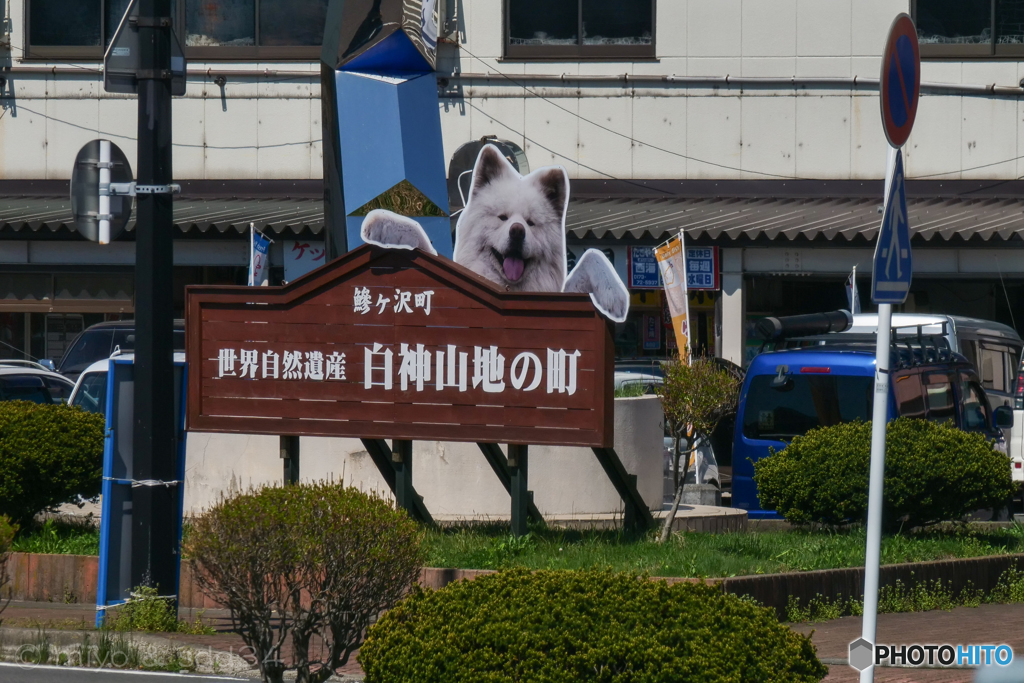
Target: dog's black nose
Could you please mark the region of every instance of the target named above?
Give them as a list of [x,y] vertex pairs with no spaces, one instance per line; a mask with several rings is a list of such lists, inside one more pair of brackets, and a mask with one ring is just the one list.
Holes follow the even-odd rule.
[[509,229],[509,237],[511,242],[518,242],[520,243],[524,241],[526,236],[526,227],[519,223],[514,223]]

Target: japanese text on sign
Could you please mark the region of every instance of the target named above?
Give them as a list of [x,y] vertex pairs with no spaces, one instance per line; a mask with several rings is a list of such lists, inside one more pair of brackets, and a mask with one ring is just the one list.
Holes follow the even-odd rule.
[[[559,393],[574,395],[577,390],[577,365],[582,352],[547,349],[544,361],[534,352],[522,351],[509,364],[497,346],[472,346],[472,362],[468,350],[462,351],[455,345],[447,345],[430,352],[423,344],[400,343],[397,360],[393,349],[378,342],[363,347],[363,389],[381,386],[388,391],[394,388],[396,367],[398,384],[403,391],[412,389],[421,392],[432,385],[437,392],[449,388],[462,392],[481,387],[486,393],[503,393],[509,384],[513,389],[528,392],[538,389],[543,383],[548,394]],[[218,378],[303,380],[318,381],[346,381],[346,354],[334,351],[326,355],[320,351],[285,351],[281,353],[271,350],[221,348],[218,352]]]
[[377,301],[373,302],[373,296],[368,287],[356,287],[354,288],[353,305],[355,312],[365,315],[375,308],[378,315],[383,314],[387,308],[391,306],[393,313],[412,313],[414,308],[423,310],[426,315],[430,316],[431,306],[431,300],[434,294],[433,290],[415,292],[395,288],[393,295],[390,297],[378,292]]
[[629,287],[633,289],[658,289],[662,287],[662,283],[658,265],[653,248],[649,247],[630,247],[629,269],[630,279]]
[[701,248],[686,248],[686,259],[687,289],[706,290],[715,290],[719,289],[718,280],[718,263],[716,247],[705,247]]

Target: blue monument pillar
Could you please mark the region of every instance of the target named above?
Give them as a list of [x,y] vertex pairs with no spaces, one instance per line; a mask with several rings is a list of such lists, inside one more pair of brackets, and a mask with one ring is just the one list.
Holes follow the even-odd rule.
[[326,239],[329,258],[335,258],[361,244],[360,227],[365,214],[374,208],[386,208],[412,218],[421,224],[439,254],[452,258],[452,243],[435,70],[438,16],[435,0],[330,0],[321,59]]

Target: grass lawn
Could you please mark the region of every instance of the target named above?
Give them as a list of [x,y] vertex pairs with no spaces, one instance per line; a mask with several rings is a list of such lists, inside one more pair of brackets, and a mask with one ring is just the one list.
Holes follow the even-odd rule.
[[[517,540],[510,535],[507,523],[425,529],[424,534],[428,566],[485,569],[520,567],[532,569],[565,569],[600,568],[623,571],[643,571],[655,576],[717,577],[862,566],[864,562],[865,537],[863,529],[835,532],[816,530],[763,531],[725,534],[678,533],[664,546],[655,542],[656,532],[639,537],[617,531],[548,529],[533,527],[529,535]],[[1024,526],[1018,526],[982,531],[966,528],[939,530],[883,537],[882,564],[971,557],[1024,552]],[[99,531],[93,526],[52,521],[22,533],[15,539],[12,549],[17,552],[98,555]]]
[[[656,534],[633,538],[616,531],[577,531],[534,528],[528,536],[517,540],[509,535],[507,524],[482,526],[464,526],[426,530],[425,539],[428,552],[427,566],[490,569],[517,566],[533,569],[605,568],[623,571],[642,571],[654,576],[717,577],[863,566],[866,537],[863,528],[840,532],[801,530],[714,534],[691,533],[675,535],[665,546],[655,542]],[[882,546],[882,564],[971,557],[1024,552],[1024,526],[980,532],[968,529],[934,531],[885,537]]]

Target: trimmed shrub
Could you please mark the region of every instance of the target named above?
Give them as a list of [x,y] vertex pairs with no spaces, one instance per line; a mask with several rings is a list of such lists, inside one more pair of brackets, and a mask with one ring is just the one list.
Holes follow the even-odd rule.
[[[890,530],[958,519],[979,509],[1002,508],[1013,493],[1009,462],[982,434],[964,432],[950,425],[909,418],[900,418],[887,425],[883,522]],[[870,457],[871,423],[858,421],[811,430],[804,436],[795,438],[788,447],[755,463],[753,469],[763,509],[775,510],[794,523],[817,522],[834,525],[861,521],[866,517]]]
[[827,674],[808,638],[780,624],[772,611],[703,584],[654,582],[644,576],[596,571],[541,571],[533,573],[518,569],[452,584],[438,591],[414,589],[412,594],[372,627],[358,657],[369,683],[650,683],[751,681],[796,683],[818,681]]
[[41,405],[22,401],[0,402],[0,514],[6,515],[25,529],[35,515],[63,503],[76,501],[79,497],[87,499],[100,495],[105,422],[103,416],[62,405]]
[[352,653],[362,644],[367,629],[380,613],[396,605],[417,577],[422,563],[421,532],[407,515],[376,495],[322,481],[315,484],[261,488],[221,501],[193,523],[183,548],[201,590],[230,609],[234,625],[255,658],[265,681],[282,682],[284,670],[295,670],[299,683],[324,681],[348,661]]

